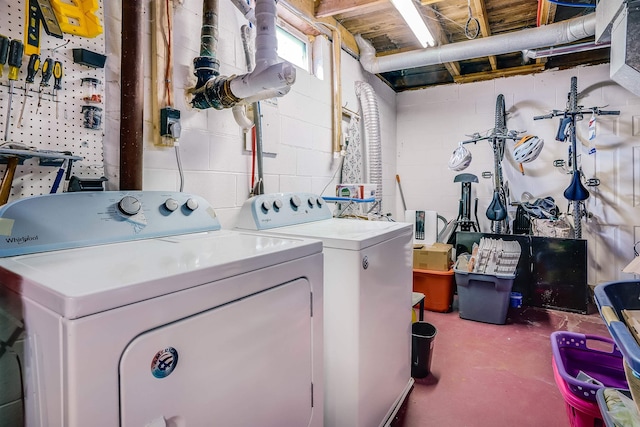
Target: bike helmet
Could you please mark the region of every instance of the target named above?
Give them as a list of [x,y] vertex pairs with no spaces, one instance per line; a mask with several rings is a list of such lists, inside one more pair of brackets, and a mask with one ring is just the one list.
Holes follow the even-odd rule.
[[525,163],[530,162],[536,159],[541,151],[544,145],[544,141],[536,136],[526,135],[514,146],[513,155],[516,162],[521,163]]
[[448,163],[449,170],[461,171],[467,168],[471,162],[472,158],[471,152],[464,147],[462,143],[460,143],[457,149],[453,151],[452,155]]

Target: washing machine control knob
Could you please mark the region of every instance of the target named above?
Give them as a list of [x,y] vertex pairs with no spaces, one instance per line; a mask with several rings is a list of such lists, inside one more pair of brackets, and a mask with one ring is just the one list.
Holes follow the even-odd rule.
[[322,207],[324,203],[323,199],[320,197],[318,197],[316,202],[317,202],[318,207]]
[[172,198],[169,198],[165,201],[164,206],[167,210],[168,210],[172,212],[178,209],[179,205],[179,204],[176,200]]
[[291,205],[295,208],[296,208],[300,207],[301,203],[301,199],[297,195],[293,195],[290,200]]
[[268,212],[271,208],[272,210],[273,205],[272,201],[268,200],[264,200],[262,204],[262,208],[263,210]]
[[189,210],[194,211],[199,207],[197,200],[193,199],[194,198],[190,198],[186,201],[185,205]]
[[141,208],[141,204],[139,200],[132,196],[125,196],[119,201],[118,206],[119,211],[123,214],[127,216],[132,216],[138,213]]
[[278,199],[275,199],[273,203],[275,210],[279,210],[283,207],[283,203],[282,200]]
[[307,202],[310,208],[314,208],[315,202],[315,198],[313,197],[309,197]]

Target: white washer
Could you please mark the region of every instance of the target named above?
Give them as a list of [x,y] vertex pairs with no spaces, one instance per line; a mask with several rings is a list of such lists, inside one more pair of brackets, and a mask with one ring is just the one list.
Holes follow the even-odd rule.
[[322,247],[319,241],[297,238],[281,238],[221,229],[214,211],[203,198],[182,193],[160,192],[96,192],[59,194],[22,199],[0,208],[0,327],[0,331],[11,330],[2,346],[9,348],[24,330],[25,360],[21,360],[27,426],[94,427],[105,426],[274,426],[323,426],[322,323]]
[[325,425],[332,427],[375,427],[389,423],[411,389],[413,382],[410,372],[412,277],[412,229],[410,224],[384,221],[368,221],[334,218],[326,203],[316,195],[307,193],[283,193],[256,196],[246,201],[242,208],[237,225],[237,229],[258,230],[263,234],[320,239],[323,243],[324,267]]

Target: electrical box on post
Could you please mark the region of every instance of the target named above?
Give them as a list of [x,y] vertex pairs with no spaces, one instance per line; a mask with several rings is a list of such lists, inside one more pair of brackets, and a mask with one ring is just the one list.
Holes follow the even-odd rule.
[[169,107],[161,108],[160,117],[160,132],[161,136],[165,137],[169,137],[176,138],[172,132],[172,128],[175,124],[179,122],[180,118],[180,111]]

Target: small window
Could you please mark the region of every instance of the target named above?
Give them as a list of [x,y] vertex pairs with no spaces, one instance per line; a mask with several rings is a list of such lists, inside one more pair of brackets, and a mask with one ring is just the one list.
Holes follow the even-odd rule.
[[298,31],[281,22],[280,22],[276,28],[276,33],[278,44],[277,52],[279,57],[309,72],[309,44],[308,40],[304,35],[298,34]]

